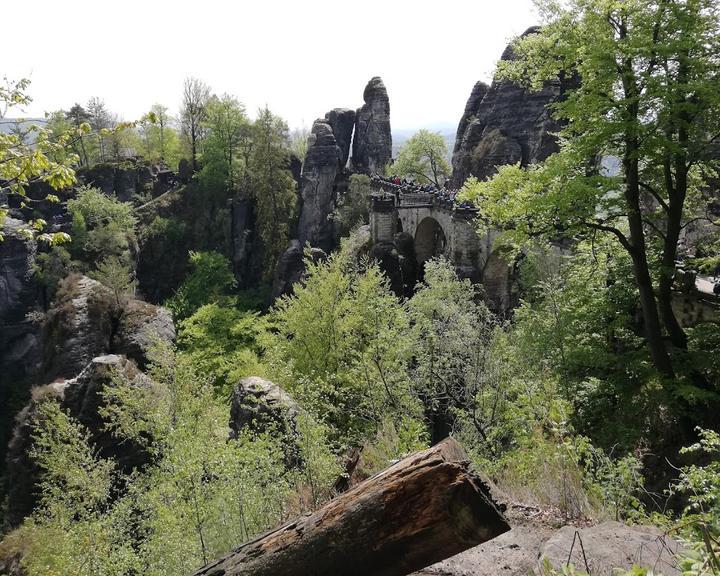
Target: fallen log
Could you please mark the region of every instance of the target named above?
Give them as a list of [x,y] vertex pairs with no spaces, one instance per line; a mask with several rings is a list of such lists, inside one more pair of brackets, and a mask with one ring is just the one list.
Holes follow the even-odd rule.
[[198,570],[196,576],[403,576],[491,539],[511,529],[490,496],[488,488],[468,470],[467,455],[454,439],[447,439],[432,448],[411,455],[332,500],[316,511],[298,518],[241,546],[226,556]]

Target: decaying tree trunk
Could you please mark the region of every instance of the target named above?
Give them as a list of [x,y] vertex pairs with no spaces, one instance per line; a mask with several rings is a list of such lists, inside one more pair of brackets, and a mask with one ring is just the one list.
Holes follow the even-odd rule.
[[434,447],[406,458],[330,501],[318,510],[244,544],[227,556],[196,571],[196,576],[400,576],[408,574],[493,538],[509,530],[509,525],[490,496],[488,488],[468,470],[467,456],[454,439],[447,439]]

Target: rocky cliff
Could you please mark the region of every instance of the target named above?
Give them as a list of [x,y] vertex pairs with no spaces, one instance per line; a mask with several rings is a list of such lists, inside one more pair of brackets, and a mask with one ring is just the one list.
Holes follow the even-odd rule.
[[[452,159],[453,174],[451,182],[452,188],[460,188],[468,177],[474,176],[482,180],[492,175],[497,166],[519,162],[524,166],[541,161],[558,149],[555,134],[560,128],[559,123],[553,119],[548,106],[562,97],[568,86],[568,82],[559,80],[547,83],[540,91],[532,91],[515,83],[504,80],[495,79],[490,87],[481,82],[475,84],[459,124]],[[511,60],[515,58],[511,45],[502,54],[502,60]],[[532,27],[522,35],[537,33],[538,28]]]
[[319,119],[314,122],[308,141],[308,148],[302,172],[301,183],[301,209],[297,232],[301,247],[308,243],[312,246],[328,251],[334,247],[333,222],[327,217],[334,211],[336,198],[335,191],[336,180],[342,171],[343,150],[338,143],[329,120]]
[[364,105],[357,110],[355,121],[355,130],[353,143],[352,160],[353,169],[358,172],[371,173],[382,173],[392,158],[392,139],[390,123],[390,107],[388,94],[385,85],[380,77],[373,77],[366,86],[363,94]]
[[315,250],[314,257],[320,257],[337,247],[339,236],[332,217],[337,205],[338,196],[347,189],[349,176],[353,172],[381,172],[391,159],[392,141],[390,130],[390,111],[387,91],[380,77],[373,77],[364,89],[364,105],[356,111],[346,108],[335,108],[313,123],[299,185],[298,220],[296,235],[278,263],[275,273],[272,298],[291,292],[293,283],[301,279],[304,269],[304,247],[307,243]]
[[123,356],[113,355],[104,355],[92,359],[75,378],[57,381],[51,384],[35,388],[30,401],[17,416],[14,431],[8,447],[5,476],[7,499],[7,507],[5,511],[5,527],[15,527],[34,509],[38,501],[40,470],[30,456],[33,445],[33,438],[42,422],[39,410],[43,402],[56,401],[64,411],[87,428],[90,434],[90,440],[101,457],[114,458],[122,470],[128,472],[147,463],[150,457],[145,447],[131,442],[119,442],[105,426],[101,415],[105,402],[103,391],[116,384],[119,378],[138,388],[151,389],[157,385],[138,370],[134,363]]

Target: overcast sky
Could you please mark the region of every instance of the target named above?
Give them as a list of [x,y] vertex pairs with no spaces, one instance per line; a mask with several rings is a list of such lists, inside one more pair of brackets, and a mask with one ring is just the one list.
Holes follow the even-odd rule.
[[360,107],[363,88],[371,76],[380,75],[388,88],[393,129],[417,128],[442,123],[456,124],[475,80],[491,80],[493,68],[508,40],[538,22],[531,0],[294,0],[5,0],[2,10],[3,56],[0,73],[11,78],[30,77],[33,104],[24,111],[26,116],[41,116],[46,111],[69,107],[75,102],[85,103],[91,95],[102,97],[112,111],[129,121],[138,117],[158,101],[175,113],[179,109],[183,79],[190,74],[206,81],[217,94],[226,92],[238,97],[252,113],[265,104],[288,121],[291,127],[308,126],[332,107]]

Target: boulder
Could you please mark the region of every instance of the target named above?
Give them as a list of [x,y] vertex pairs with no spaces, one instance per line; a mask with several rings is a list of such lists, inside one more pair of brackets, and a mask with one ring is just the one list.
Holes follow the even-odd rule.
[[664,535],[660,529],[650,526],[627,526],[619,522],[608,521],[591,527],[579,527],[568,525],[558,528],[543,521],[530,521],[524,524],[514,526],[511,531],[481,545],[417,572],[417,576],[526,576],[530,574],[544,575],[543,569],[546,559],[555,568],[559,570],[569,562],[578,570],[599,576],[609,576],[616,567],[627,571],[634,565],[670,576],[675,576],[679,573],[674,555],[680,548],[678,543]]
[[448,559],[428,567],[415,574],[424,576],[528,576],[537,568],[539,549],[552,532],[549,528],[519,526],[491,540]]
[[388,94],[385,85],[380,77],[373,77],[366,86],[363,94],[364,105],[358,109],[355,118],[355,128],[352,153],[352,164],[355,171],[372,174],[377,173],[382,173],[392,158],[392,139],[390,123],[390,107]]
[[297,234],[300,245],[304,246],[306,242],[327,252],[334,248],[334,238],[333,221],[328,217],[334,212],[336,205],[336,180],[341,173],[341,162],[343,153],[337,142],[330,122],[324,119],[319,119],[314,122],[308,141],[308,148],[302,172],[300,192],[301,196],[301,207],[297,230]]
[[300,460],[300,451],[297,442],[298,438],[297,419],[300,409],[293,399],[275,383],[258,377],[251,376],[241,379],[234,388],[231,399],[230,426],[230,438],[237,438],[242,432],[261,433],[267,432],[283,435],[282,447],[285,453],[285,461],[289,468],[298,464]]
[[295,420],[299,410],[297,405],[292,398],[277,385],[270,381],[257,377],[252,376],[241,379],[234,388],[231,400],[231,412],[230,419],[231,437],[235,438],[242,431],[247,429],[262,433],[274,426],[278,426],[289,428],[295,428]]
[[160,343],[170,343],[174,341],[176,334],[171,312],[167,308],[155,306],[140,300],[130,300],[124,304],[120,313],[119,320],[111,342],[111,350],[117,354],[122,354],[133,360],[139,367],[144,368],[149,364],[149,355],[153,347]]
[[[452,188],[459,189],[468,177],[473,176],[483,180],[495,173],[497,166],[519,162],[523,166],[539,162],[558,150],[555,134],[562,126],[554,119],[548,105],[558,101],[571,85],[570,81],[560,79],[548,83],[539,91],[532,91],[510,81],[495,79],[490,87],[481,82],[475,83],[458,126],[452,161],[453,174],[451,181]],[[502,54],[502,60],[511,60],[515,58],[511,45]],[[523,36],[535,33],[540,29],[533,27],[524,32]]]

